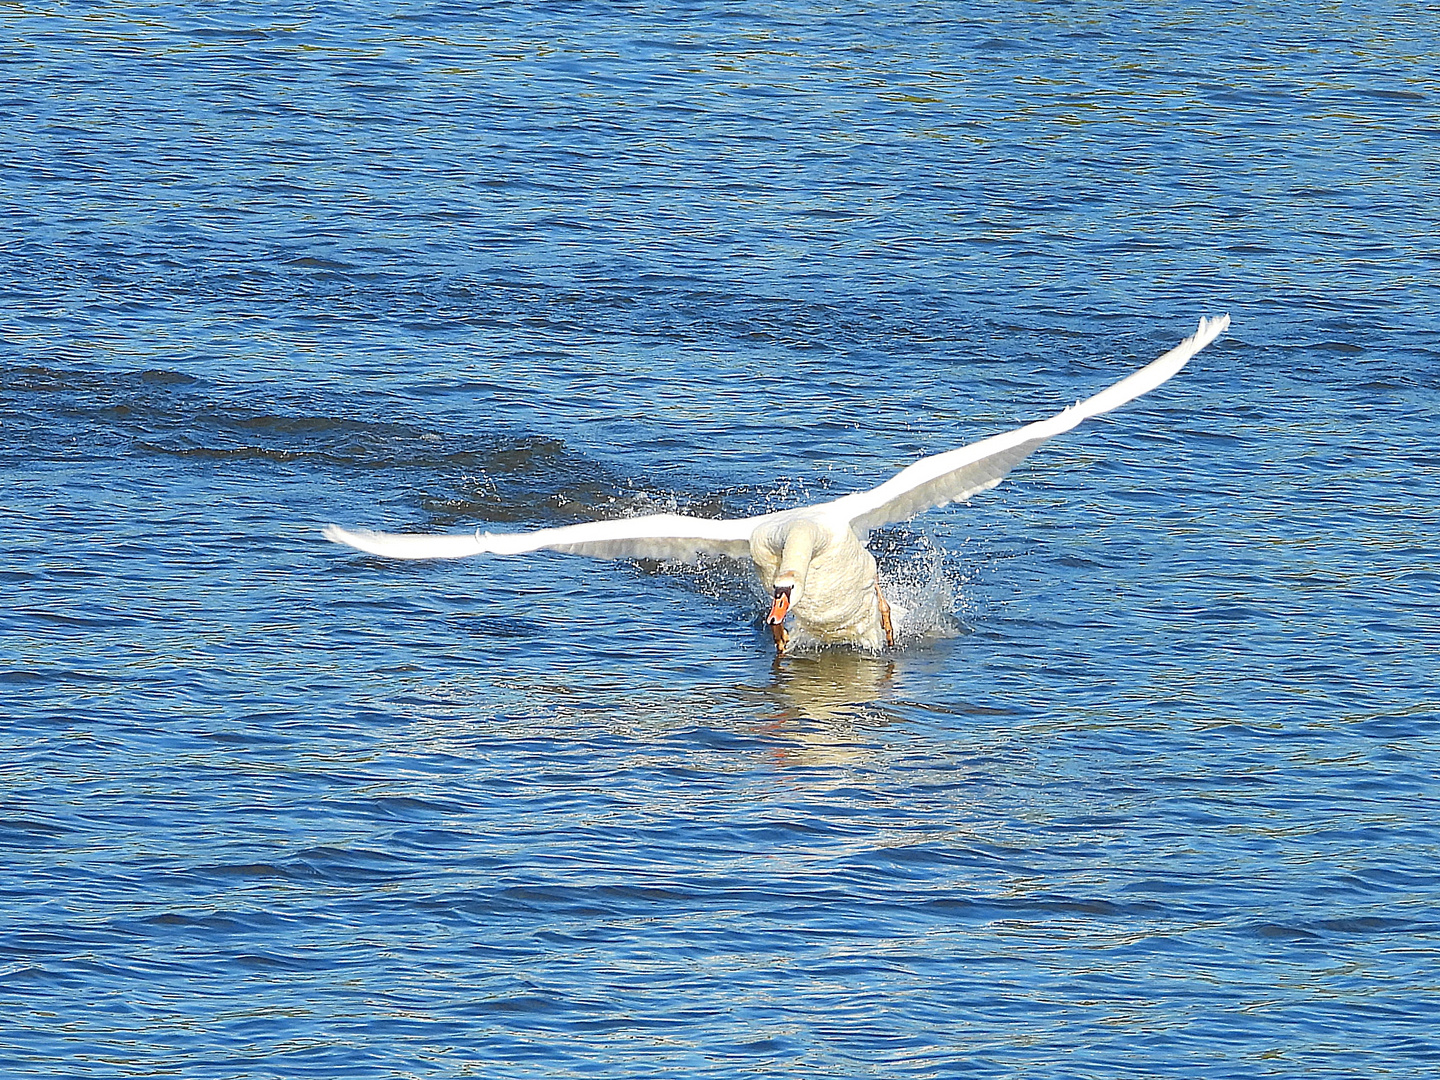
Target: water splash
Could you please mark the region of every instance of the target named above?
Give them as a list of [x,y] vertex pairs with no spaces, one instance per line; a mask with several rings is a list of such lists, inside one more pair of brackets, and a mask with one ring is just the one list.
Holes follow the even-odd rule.
[[905,554],[897,559],[885,550],[891,545],[876,544],[880,586],[891,606],[897,646],[903,647],[924,640],[953,637],[962,632],[955,614],[957,597],[963,583],[958,568],[947,564],[947,552],[926,535],[909,538]]

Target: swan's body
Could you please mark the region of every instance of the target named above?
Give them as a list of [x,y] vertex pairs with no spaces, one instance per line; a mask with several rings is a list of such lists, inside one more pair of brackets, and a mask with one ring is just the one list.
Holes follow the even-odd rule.
[[800,627],[822,644],[843,643],[876,650],[893,643],[887,606],[877,584],[875,560],[864,545],[871,530],[971,496],[995,486],[1011,469],[1041,445],[1092,417],[1112,410],[1164,383],[1229,326],[1229,316],[1201,320],[1196,333],[1150,364],[1103,391],[1051,417],[952,451],[922,458],[876,488],[846,495],[825,503],[748,518],[705,519],[672,513],[578,524],[523,533],[401,534],[346,530],[332,525],[323,530],[327,538],[375,555],[401,559],[457,558],[480,554],[519,554],[545,549],[597,557],[692,560],[704,553],[751,560],[766,590],[775,600],[769,619],[781,652],[789,641],[781,625],[789,610]]

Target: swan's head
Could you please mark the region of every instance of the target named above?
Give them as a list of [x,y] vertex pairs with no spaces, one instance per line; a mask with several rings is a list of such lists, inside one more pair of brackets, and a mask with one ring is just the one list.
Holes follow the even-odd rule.
[[801,584],[799,578],[793,571],[786,570],[779,573],[774,579],[772,595],[772,607],[765,621],[770,625],[777,625],[781,623],[792,606],[799,600]]
[[789,635],[783,624],[785,618],[798,595],[799,586],[795,573],[788,571],[783,571],[775,577],[772,595],[772,605],[765,621],[770,628],[775,641],[777,652],[783,654],[788,649],[790,641]]

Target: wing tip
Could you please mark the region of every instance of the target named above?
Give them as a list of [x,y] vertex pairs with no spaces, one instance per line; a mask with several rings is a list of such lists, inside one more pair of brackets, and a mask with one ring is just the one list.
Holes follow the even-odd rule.
[[1228,329],[1231,323],[1231,319],[1229,313],[1224,313],[1218,316],[1202,316],[1199,321],[1196,332],[1193,336],[1197,339],[1204,339],[1207,343],[1215,338]]
[[371,530],[348,530],[332,523],[324,526],[321,530],[322,537],[330,542],[369,554],[374,554],[370,546],[365,543],[366,539],[377,535]]

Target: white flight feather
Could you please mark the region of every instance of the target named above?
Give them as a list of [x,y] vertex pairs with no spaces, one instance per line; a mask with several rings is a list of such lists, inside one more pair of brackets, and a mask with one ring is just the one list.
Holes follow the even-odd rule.
[[952,451],[924,457],[874,489],[853,493],[825,503],[754,517],[731,519],[706,519],[677,514],[662,514],[578,524],[520,533],[403,534],[325,527],[326,538],[372,554],[399,559],[443,559],[485,554],[517,554],[546,549],[598,557],[691,560],[704,553],[748,558],[750,535],[761,525],[801,518],[822,518],[833,525],[847,523],[862,540],[872,530],[969,497],[993,487],[1036,448],[1089,418],[1112,410],[1162,385],[1229,326],[1229,315],[1201,319],[1196,332],[1150,364],[1104,390],[1048,418]]

